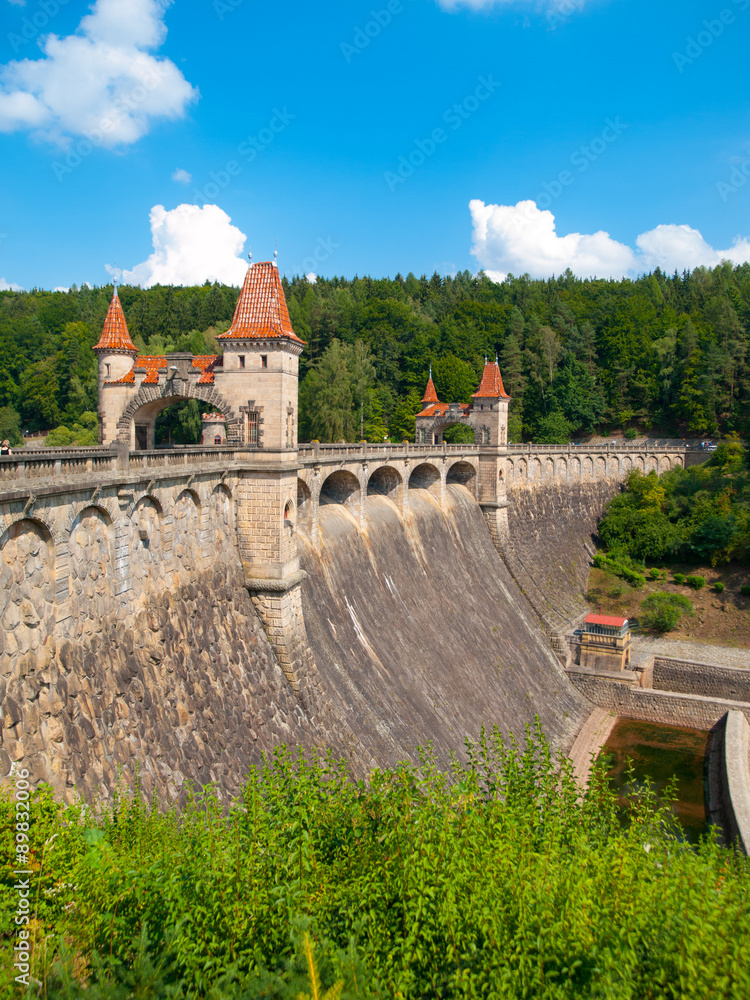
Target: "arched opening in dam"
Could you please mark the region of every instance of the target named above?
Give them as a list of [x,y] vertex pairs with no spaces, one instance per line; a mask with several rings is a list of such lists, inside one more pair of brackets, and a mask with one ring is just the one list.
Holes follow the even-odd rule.
[[422,463],[413,470],[410,476],[408,486],[409,490],[422,489],[428,491],[435,495],[439,494],[441,476],[439,470],[433,465],[429,463]]
[[345,470],[339,470],[328,476],[322,484],[320,494],[320,506],[332,504],[345,506],[355,517],[359,517],[361,502],[361,491],[359,481],[352,473]]
[[381,466],[375,470],[369,478],[367,486],[367,496],[386,496],[398,505],[403,501],[403,480],[397,470],[390,466]]
[[448,485],[455,484],[465,486],[472,494],[476,495],[476,472],[472,464],[464,461],[460,461],[453,464],[448,471],[446,481]]

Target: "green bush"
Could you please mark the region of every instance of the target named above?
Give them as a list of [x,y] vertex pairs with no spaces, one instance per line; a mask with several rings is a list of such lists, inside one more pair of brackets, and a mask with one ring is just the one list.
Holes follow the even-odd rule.
[[673,576],[673,581],[675,584],[682,585],[685,583],[686,579],[685,575],[681,573],[674,573]]
[[750,585],[746,584],[742,584],[740,588],[740,593],[744,596],[750,596]]
[[660,579],[661,573],[659,569],[655,568],[651,568],[649,572],[649,578],[654,581]]
[[725,584],[720,581],[716,581],[713,585],[713,589],[718,593],[722,593],[725,589]]
[[[466,745],[465,762],[455,757],[444,773],[431,753],[422,751],[419,766],[398,765],[361,780],[330,756],[303,758],[283,747],[250,775],[240,798],[225,806],[210,788],[192,795],[180,811],[149,809],[123,794],[111,809],[64,807],[44,792],[33,793],[29,834],[33,927],[42,942],[33,951],[31,997],[66,1000],[165,1000],[169,997],[187,1000],[296,1000],[300,994],[351,997],[535,1000],[724,998],[742,1000],[750,996],[748,861],[709,838],[695,847],[680,841],[672,812],[674,785],[660,801],[650,787],[631,784],[624,826],[602,765],[596,764],[589,787],[581,792],[567,757],[556,754],[538,730],[521,743],[492,734]],[[0,795],[0,843],[4,844],[3,891],[0,895],[0,998],[24,997],[12,976],[13,916],[18,902],[10,862],[15,813],[10,795]],[[311,975],[313,945],[319,975]]]
[[648,630],[659,633],[671,631],[677,627],[683,615],[693,616],[693,607],[687,596],[661,591],[648,596],[643,602],[640,611],[640,623]]
[[630,427],[626,430],[624,434],[625,439],[630,441],[635,440],[638,436],[638,429]]
[[706,581],[704,576],[699,575],[688,575],[686,578],[686,583],[694,589],[697,590],[702,589],[705,585]]

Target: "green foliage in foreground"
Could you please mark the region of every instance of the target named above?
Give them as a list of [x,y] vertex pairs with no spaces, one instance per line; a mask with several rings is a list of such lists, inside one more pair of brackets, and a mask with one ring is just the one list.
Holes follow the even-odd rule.
[[693,607],[688,598],[683,595],[662,591],[649,595],[642,603],[640,613],[640,624],[649,630],[660,633],[671,631],[677,627],[683,615],[693,616]]
[[599,551],[593,558],[593,563],[596,568],[608,571],[626,581],[634,588],[640,588],[644,586],[646,581],[642,566],[636,563],[627,555],[619,554],[615,557]]
[[633,471],[628,478],[624,492],[613,500],[599,526],[599,534],[610,556],[621,554],[640,560],[661,560],[669,558],[687,562],[720,565],[733,560],[746,561],[750,559],[750,457],[740,442],[731,440],[720,445],[708,462],[686,469],[674,469],[660,476]]
[[[496,1000],[737,998],[750,996],[746,943],[750,932],[750,867],[746,859],[706,841],[695,850],[676,839],[670,810],[647,788],[633,793],[626,829],[601,771],[595,770],[590,790],[580,796],[567,761],[555,759],[540,731],[522,749],[495,736],[470,747],[471,762],[441,774],[428,754],[418,770],[408,765],[373,773],[368,784],[352,779],[344,765],[327,758],[311,761],[279,749],[264,769],[252,772],[242,797],[225,813],[210,789],[190,800],[183,809],[162,814],[123,799],[96,818],[80,807],[64,807],[38,793],[32,807],[33,928],[36,942],[35,973],[43,996],[76,998],[87,983],[86,997],[278,998],[316,994],[304,943],[313,941],[321,991],[345,997],[479,997]],[[0,968],[9,969],[14,895],[9,861],[2,868]],[[0,803],[0,858],[11,859],[12,814],[8,799]],[[19,996],[18,985],[7,979],[0,997]]]

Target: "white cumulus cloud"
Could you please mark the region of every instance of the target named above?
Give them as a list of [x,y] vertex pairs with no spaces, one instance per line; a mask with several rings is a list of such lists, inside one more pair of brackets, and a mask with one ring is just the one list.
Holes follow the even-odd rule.
[[717,250],[711,247],[698,231],[686,225],[663,224],[638,236],[635,249],[614,239],[606,232],[557,234],[553,212],[539,209],[533,200],[520,201],[515,205],[486,204],[476,199],[469,204],[473,226],[472,253],[492,280],[502,281],[510,273],[518,275],[526,273],[537,279],[562,274],[568,267],[579,277],[621,278],[652,270],[658,266],[669,273],[703,265],[713,266],[726,259],[739,263],[750,260],[750,240],[738,237],[728,250]]
[[189,172],[181,168],[178,168],[172,173],[171,178],[173,181],[187,185],[191,182],[192,176]]
[[22,287],[14,283],[10,283],[4,278],[0,278],[0,291],[23,291]]
[[188,204],[182,204],[168,212],[162,205],[153,206],[150,215],[153,251],[147,260],[122,273],[122,281],[149,287],[155,284],[193,285],[203,283],[207,280],[236,285],[242,285],[248,264],[240,256],[247,237],[233,224],[229,216],[216,205],[199,206]]
[[96,145],[111,147],[132,143],[148,132],[153,119],[180,117],[198,94],[171,60],[150,54],[163,43],[167,32],[163,19],[169,0],[97,0],[74,34],[62,37],[50,33],[41,43],[43,58],[12,61],[0,68],[0,133],[31,129],[36,136],[66,147],[75,136],[85,136]]

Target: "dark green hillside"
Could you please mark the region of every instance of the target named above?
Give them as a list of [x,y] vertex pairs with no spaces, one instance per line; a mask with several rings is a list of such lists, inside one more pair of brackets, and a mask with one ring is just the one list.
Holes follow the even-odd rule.
[[[463,272],[451,277],[339,278],[285,282],[292,322],[308,346],[302,360],[301,437],[356,438],[363,417],[368,440],[412,436],[414,418],[432,361],[438,392],[445,401],[467,400],[476,383],[485,357],[498,354],[507,389],[512,393],[511,436],[549,443],[605,429],[656,430],[681,436],[750,431],[750,264],[725,265],[668,276],[658,271],[637,280],[579,280],[569,273],[546,281],[520,277],[501,284]],[[103,322],[112,287],[84,288],[63,292],[0,293],[0,427],[32,430],[73,423],[95,406],[94,361],[90,351]],[[175,349],[209,352],[216,349],[213,334],[230,322],[238,289],[209,284],[191,288],[121,288],[120,294],[133,338],[140,349],[155,354]]]

